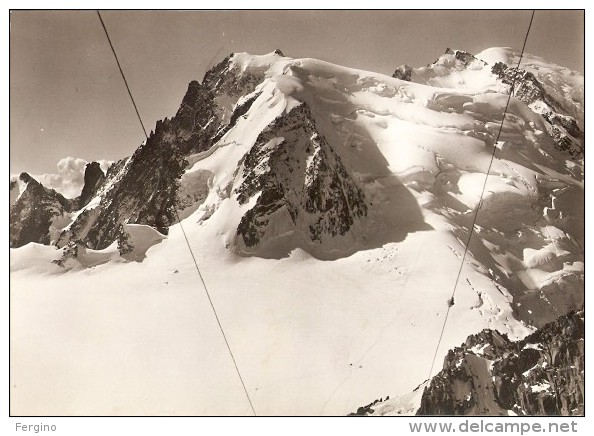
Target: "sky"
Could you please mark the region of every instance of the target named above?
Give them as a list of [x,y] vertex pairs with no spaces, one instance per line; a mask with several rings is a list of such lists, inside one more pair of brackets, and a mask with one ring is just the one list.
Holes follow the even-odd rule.
[[[150,132],[158,119],[175,115],[190,80],[201,80],[206,71],[232,52],[268,53],[278,48],[288,57],[312,57],[347,66],[390,74],[400,65],[423,66],[434,61],[449,47],[475,53],[494,46],[521,48],[530,18],[530,11],[451,11],[104,11],[102,15],[146,127]],[[94,160],[112,161],[128,156],[143,142],[144,136],[95,11],[11,11],[10,17],[10,173],[57,174],[60,178],[62,169],[72,170],[72,165]],[[525,51],[584,73],[584,16],[582,11],[537,11]]]

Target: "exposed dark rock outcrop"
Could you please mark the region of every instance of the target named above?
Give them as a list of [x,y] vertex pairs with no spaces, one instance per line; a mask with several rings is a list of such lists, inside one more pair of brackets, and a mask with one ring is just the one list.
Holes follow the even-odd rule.
[[408,65],[405,64],[398,67],[393,74],[392,77],[402,80],[409,81],[411,80],[412,71],[412,67]]
[[566,111],[561,103],[548,93],[543,85],[533,73],[524,70],[510,67],[503,63],[499,62],[492,67],[492,72],[504,83],[511,86],[515,80],[514,91],[514,96],[527,105],[540,104],[543,118],[551,125],[550,133],[554,140],[557,149],[568,152],[573,158],[584,159],[584,134],[578,126],[577,122],[573,117],[564,114]]
[[444,54],[454,55],[455,59],[459,62],[458,67],[466,67],[472,63],[476,61],[480,62],[481,64],[486,65],[484,61],[478,59],[473,55],[465,51],[461,50],[454,50],[447,48]]
[[387,396],[385,400],[381,398],[377,399],[365,406],[359,407],[356,412],[350,413],[349,412],[348,416],[367,416],[372,414],[374,410],[373,411],[373,406],[383,401],[387,401],[391,397]]
[[544,326],[531,335],[518,342],[512,342],[505,335],[489,330],[470,336],[463,345],[450,351],[444,360],[443,370],[434,377],[424,391],[418,415],[507,415],[510,411],[519,415],[583,415],[584,409],[584,309],[568,314]]
[[52,226],[56,220],[74,209],[75,201],[67,199],[52,189],[45,188],[43,185],[26,173],[22,173],[19,179],[27,185],[23,192],[10,209],[10,247],[19,247],[31,242],[46,244],[51,242]]
[[318,243],[326,236],[344,235],[352,226],[355,220],[368,214],[362,191],[354,182],[338,156],[324,138],[318,133],[311,113],[307,105],[303,103],[277,119],[261,132],[253,146],[240,163],[243,179],[235,191],[240,204],[246,204],[255,194],[260,194],[255,204],[242,218],[237,231],[246,247],[255,247],[264,240],[291,233],[305,238],[304,243]]
[[78,209],[82,208],[91,200],[105,180],[105,176],[98,162],[91,162],[86,165],[84,176],[84,185],[78,201]]

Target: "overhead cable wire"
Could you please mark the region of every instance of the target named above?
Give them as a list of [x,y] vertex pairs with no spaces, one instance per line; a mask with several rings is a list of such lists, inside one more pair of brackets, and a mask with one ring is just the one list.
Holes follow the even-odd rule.
[[530,20],[525,36],[522,48],[515,72],[514,72],[510,90],[501,122],[491,155],[486,175],[483,184],[479,200],[477,204],[476,210],[465,246],[462,258],[451,295],[448,301],[448,306],[436,348],[433,357],[427,380],[430,380],[439,348],[441,344],[443,337],[449,314],[454,302],[454,298],[469,247],[474,231],[478,216],[482,203],[487,183],[494,160],[498,142],[501,134],[511,99],[519,73],[519,69],[524,53],[526,45],[536,11],[533,9]]
[[[193,261],[194,265],[199,277],[218,325],[240,381],[253,414],[257,416],[256,412],[232,350],[213,302],[207,286],[199,267],[194,253],[184,228],[180,219],[179,214],[175,206],[172,206],[185,241]],[[100,21],[113,54],[132,103],[146,139],[148,140],[148,136],[140,115],[139,111],[132,94],[114,47],[105,24],[99,11],[97,10],[97,14]]]

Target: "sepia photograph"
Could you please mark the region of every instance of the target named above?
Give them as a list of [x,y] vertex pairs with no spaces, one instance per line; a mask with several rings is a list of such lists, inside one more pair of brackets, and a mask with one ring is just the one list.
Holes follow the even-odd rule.
[[227,417],[250,416],[583,417],[585,413],[585,9],[241,10],[12,9],[9,13],[9,247],[9,411],[10,417]]

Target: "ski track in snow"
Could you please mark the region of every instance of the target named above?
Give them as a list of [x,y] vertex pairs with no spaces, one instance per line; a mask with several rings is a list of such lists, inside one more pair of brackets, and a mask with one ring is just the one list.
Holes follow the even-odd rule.
[[[379,344],[383,337],[385,331],[393,326],[398,321],[400,313],[401,306],[397,304],[398,308],[392,320],[379,331],[377,337],[368,348],[364,351],[362,355],[352,363],[349,363],[348,370],[349,368],[349,375],[342,381],[339,384],[332,392],[330,396],[324,404],[319,414],[323,416],[326,407],[336,393],[353,375],[353,369],[361,368],[361,365],[365,358],[371,351],[375,347]],[[411,268],[406,275],[404,282],[400,287],[397,299],[398,303],[400,300],[401,294],[407,290],[407,285],[409,277],[411,276],[416,268],[421,252],[421,244],[419,244],[415,258],[411,265]]]

